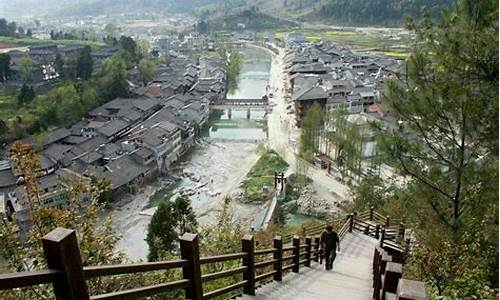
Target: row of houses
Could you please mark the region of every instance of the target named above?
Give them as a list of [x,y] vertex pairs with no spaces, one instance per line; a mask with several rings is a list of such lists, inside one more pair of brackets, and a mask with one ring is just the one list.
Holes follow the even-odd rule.
[[[132,98],[117,98],[89,112],[86,117],[67,128],[59,128],[47,133],[40,145],[41,150],[37,153],[44,173],[40,180],[44,202],[48,205],[64,205],[57,193],[62,189],[59,178],[69,174],[74,178],[88,178],[93,175],[107,179],[112,186],[111,199],[117,199],[127,193],[133,193],[144,183],[155,179],[158,175],[168,173],[171,167],[194,143],[195,135],[208,121],[210,100],[225,96],[225,74],[218,64],[203,57],[196,61],[182,60],[173,60],[170,64],[160,67],[158,73],[149,84],[136,90]],[[0,163],[0,206],[8,217],[14,212],[26,213],[27,207],[22,185],[19,179],[22,174],[15,174],[10,162],[4,159]],[[179,89],[170,89],[172,81],[181,82]],[[24,143],[34,143],[33,139],[25,138]]]
[[215,44],[214,40],[207,35],[196,32],[190,32],[189,34],[185,35],[172,34],[159,37],[155,37],[152,41],[153,48],[168,52],[170,51],[178,53],[184,53],[194,51],[215,51]]
[[289,44],[284,58],[285,70],[288,75],[287,89],[294,106],[296,122],[299,126],[307,110],[315,103],[319,104],[322,108],[328,111],[344,108],[350,113],[368,112],[370,105],[380,104],[380,95],[384,85],[384,80],[397,76],[401,70],[401,61],[393,59],[354,54],[350,51],[327,43],[319,44]]
[[[398,130],[398,123],[384,107],[382,96],[385,82],[391,79],[398,78],[404,70],[402,61],[388,58],[360,54],[356,54],[347,49],[328,43],[313,44],[301,42],[300,37],[294,37],[287,44],[286,53],[284,60],[287,81],[286,83],[288,100],[292,102],[296,123],[299,127],[308,110],[312,105],[317,104],[326,112],[327,118],[323,132],[325,134],[336,131],[335,125],[335,112],[340,110],[347,113],[346,120],[358,128],[362,138],[361,157],[368,158],[375,156],[375,141],[369,125],[370,122],[378,122],[388,130]],[[330,140],[325,138],[323,143],[318,146],[317,152],[333,160],[337,159],[338,153],[332,145]]]

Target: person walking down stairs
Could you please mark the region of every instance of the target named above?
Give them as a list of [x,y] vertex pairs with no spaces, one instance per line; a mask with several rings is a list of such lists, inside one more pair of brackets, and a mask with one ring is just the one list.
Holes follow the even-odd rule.
[[320,237],[320,243],[324,253],[325,257],[325,270],[331,270],[333,266],[333,263],[336,257],[336,250],[340,251],[340,241],[337,233],[333,229],[331,225],[327,225],[325,231],[323,231]]

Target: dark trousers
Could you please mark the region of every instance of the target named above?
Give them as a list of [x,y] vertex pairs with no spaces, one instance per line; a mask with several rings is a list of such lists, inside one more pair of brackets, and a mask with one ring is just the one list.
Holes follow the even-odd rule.
[[325,268],[328,270],[332,269],[333,263],[336,257],[336,249],[334,248],[332,249],[325,249]]

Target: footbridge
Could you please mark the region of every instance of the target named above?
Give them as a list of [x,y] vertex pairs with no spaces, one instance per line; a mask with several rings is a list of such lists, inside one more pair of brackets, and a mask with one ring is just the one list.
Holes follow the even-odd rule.
[[228,98],[219,100],[212,103],[209,105],[213,108],[217,108],[221,107],[228,108],[228,107],[233,108],[249,108],[253,109],[257,108],[261,108],[265,109],[269,106],[269,102],[266,96],[262,98],[252,99],[232,99]]
[[251,114],[251,111],[270,111],[271,107],[267,98],[268,97],[264,97],[259,99],[225,99],[219,100],[210,104],[210,109],[216,109],[227,110],[230,118],[232,110],[247,110],[247,118],[250,118]]

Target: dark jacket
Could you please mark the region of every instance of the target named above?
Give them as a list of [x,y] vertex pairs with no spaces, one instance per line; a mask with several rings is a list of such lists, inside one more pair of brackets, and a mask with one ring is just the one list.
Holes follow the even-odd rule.
[[321,234],[320,238],[321,244],[327,249],[332,250],[330,249],[334,249],[337,247],[337,243],[339,243],[339,239],[338,234],[334,231],[329,232],[325,231]]

